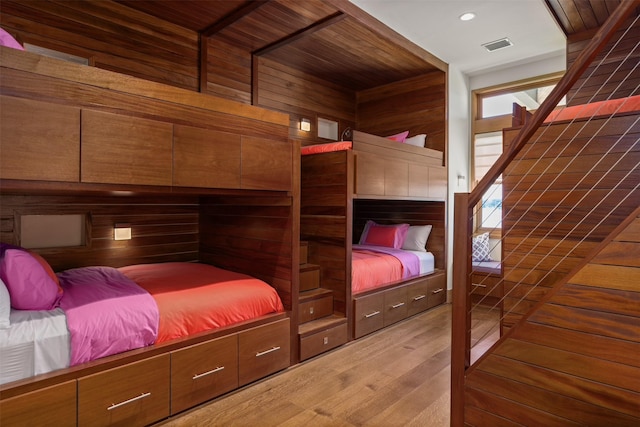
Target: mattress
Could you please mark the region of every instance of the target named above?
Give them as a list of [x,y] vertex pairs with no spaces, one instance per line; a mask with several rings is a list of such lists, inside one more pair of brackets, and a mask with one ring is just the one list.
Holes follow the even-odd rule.
[[396,282],[429,273],[434,271],[434,258],[432,252],[412,251],[365,245],[353,245],[352,258],[352,278],[351,282],[352,294],[357,294],[384,286],[390,283]]
[[629,112],[640,111],[640,94],[626,98],[621,98],[602,101],[562,108],[552,112],[544,121],[546,123],[554,121],[568,120],[582,118],[586,118],[594,116],[607,116]]
[[47,311],[11,310],[10,319],[11,326],[6,329],[0,329],[0,384],[2,384],[68,367],[70,362],[70,335],[67,328],[65,314],[61,308]]
[[284,312],[284,307],[275,289],[266,283],[253,277],[204,264],[190,263],[138,264],[117,269],[109,267],[85,267],[57,273],[64,291],[59,308],[47,311],[11,310],[9,327],[0,331],[0,383],[6,383],[50,372],[109,355],[253,319],[271,313]]

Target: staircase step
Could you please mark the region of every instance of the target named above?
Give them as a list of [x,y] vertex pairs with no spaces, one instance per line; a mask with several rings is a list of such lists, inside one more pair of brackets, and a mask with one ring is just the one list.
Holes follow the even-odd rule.
[[308,247],[309,245],[307,241],[300,241],[300,264],[306,264],[308,261]]
[[300,265],[300,292],[318,288],[320,287],[320,266],[313,264],[306,263]]
[[298,316],[300,324],[308,322],[332,315],[333,313],[333,294],[330,290],[322,289],[313,290],[305,292],[300,295],[299,311]]

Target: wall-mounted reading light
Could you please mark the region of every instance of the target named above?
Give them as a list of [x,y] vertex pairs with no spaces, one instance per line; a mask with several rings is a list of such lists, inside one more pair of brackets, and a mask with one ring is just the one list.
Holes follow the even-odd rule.
[[311,129],[311,123],[309,119],[303,118],[300,121],[300,130],[307,132],[309,132]]
[[131,225],[127,223],[117,223],[114,227],[114,240],[131,240],[132,236],[131,231]]
[[459,174],[457,175],[458,187],[459,187],[464,184],[465,184],[466,178],[464,175]]

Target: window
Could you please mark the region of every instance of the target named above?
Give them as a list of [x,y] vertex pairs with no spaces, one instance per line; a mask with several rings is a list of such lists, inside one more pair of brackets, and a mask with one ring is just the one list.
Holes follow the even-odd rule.
[[[472,181],[474,188],[503,152],[502,129],[511,127],[511,115],[514,102],[526,107],[528,111],[534,112],[554,88],[562,75],[558,74],[520,82],[474,91],[473,96],[473,103],[474,113],[472,155]],[[502,222],[502,179],[498,177],[483,196],[482,201],[476,212],[475,222],[477,231],[491,231],[492,237],[498,238],[501,230]],[[564,98],[559,104],[564,106]]]

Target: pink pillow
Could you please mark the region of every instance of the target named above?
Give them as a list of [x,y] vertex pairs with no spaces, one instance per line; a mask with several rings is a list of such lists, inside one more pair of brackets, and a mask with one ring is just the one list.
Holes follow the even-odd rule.
[[0,277],[5,284],[9,292],[11,300],[11,305],[14,309],[25,310],[51,310],[57,306],[61,297],[58,284],[50,276],[39,260],[26,251],[19,249],[7,249],[4,254],[0,268]]
[[24,50],[24,49],[21,44],[17,42],[13,36],[6,31],[4,29],[0,28],[0,45],[9,47],[20,50]]
[[409,228],[409,224],[404,224],[382,225],[369,220],[366,224],[359,243],[363,245],[370,245],[390,247],[392,248],[399,249],[403,246]]
[[388,136],[386,138],[397,142],[404,143],[409,133],[409,131],[405,131],[394,135]]

